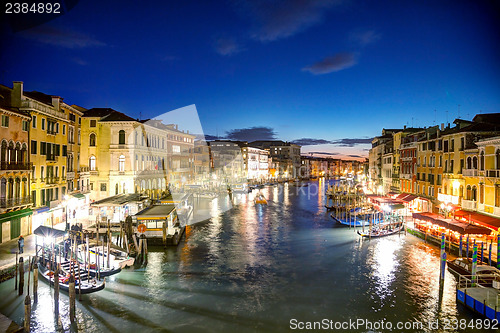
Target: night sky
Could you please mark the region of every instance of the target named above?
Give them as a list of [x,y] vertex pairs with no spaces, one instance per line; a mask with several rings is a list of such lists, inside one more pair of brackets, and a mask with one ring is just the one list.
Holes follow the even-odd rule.
[[205,134],[247,140],[275,138],[307,144],[321,144],[304,146],[302,151],[326,151],[339,155],[367,155],[369,138],[380,134],[382,128],[400,128],[404,126],[430,126],[452,120],[458,116],[468,120],[478,113],[500,112],[500,11],[496,1],[309,1],[299,0],[277,1],[140,1],[123,0],[119,1],[79,1],[74,8],[47,23],[19,31],[4,20],[0,59],[0,83],[11,87],[14,80],[24,81],[26,91],[35,90],[64,97],[66,103],[87,107],[110,107],[137,118],[148,118],[195,103]]

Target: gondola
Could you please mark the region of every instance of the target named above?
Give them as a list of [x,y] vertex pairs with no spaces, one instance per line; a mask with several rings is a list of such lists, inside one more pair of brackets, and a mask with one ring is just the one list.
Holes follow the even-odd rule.
[[[81,294],[87,294],[99,291],[105,288],[105,280],[101,281],[94,278],[89,279],[87,273],[83,271],[82,267],[80,267],[81,288],[80,289],[78,278],[78,274],[75,274],[75,288],[77,293],[79,293],[81,289]],[[39,275],[44,279],[51,285],[54,286],[54,272],[46,267],[41,263],[39,263]],[[59,278],[59,288],[65,292],[69,292],[69,275],[66,270],[61,267]]]
[[357,232],[360,236],[368,238],[374,238],[392,235],[398,233],[402,230],[403,230],[403,226],[399,224],[399,226],[392,228],[385,228],[387,227],[382,228],[378,228],[369,232],[366,233],[358,230]]
[[[476,267],[476,274],[478,277],[478,283],[486,287],[491,287],[494,279],[494,275],[500,276],[500,271],[498,268],[488,265],[480,264],[478,259],[478,263]],[[459,275],[472,276],[472,258],[467,258],[460,257],[453,260],[447,261],[448,269],[452,274],[459,276]]]

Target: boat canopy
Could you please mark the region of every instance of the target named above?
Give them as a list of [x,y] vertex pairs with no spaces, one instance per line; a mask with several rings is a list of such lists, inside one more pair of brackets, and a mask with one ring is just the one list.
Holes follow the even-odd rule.
[[39,226],[38,228],[34,230],[34,234],[38,236],[49,238],[53,238],[64,237],[66,234],[66,232],[61,230],[52,228],[45,226]]

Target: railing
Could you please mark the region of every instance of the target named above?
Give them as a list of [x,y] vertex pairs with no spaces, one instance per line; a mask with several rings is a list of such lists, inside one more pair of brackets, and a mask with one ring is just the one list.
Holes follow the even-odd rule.
[[463,175],[466,176],[473,177],[477,177],[478,175],[478,170],[476,169],[465,169],[464,167],[463,171]]
[[485,169],[486,177],[495,178],[500,178],[500,170],[491,169],[487,169],[486,171]]
[[4,161],[0,163],[0,170],[31,170],[32,168],[32,163],[22,162],[8,162]]
[[51,135],[55,135],[58,133],[56,131],[48,130],[47,128],[47,134]]
[[46,160],[49,161],[53,161],[57,162],[58,158],[56,155],[46,155]]
[[66,175],[67,179],[74,179],[75,175],[75,172],[67,172]]
[[463,209],[472,210],[474,211],[477,210],[477,201],[468,200],[462,199],[462,207]]
[[25,196],[27,197],[14,198],[6,199],[4,198],[0,199],[0,208],[10,208],[18,206],[30,204],[32,203],[31,196]]
[[23,108],[28,108],[37,110],[54,116],[59,118],[68,119],[68,115],[63,112],[57,111],[54,109],[40,102],[34,100],[28,99],[29,100],[25,100],[21,103]]

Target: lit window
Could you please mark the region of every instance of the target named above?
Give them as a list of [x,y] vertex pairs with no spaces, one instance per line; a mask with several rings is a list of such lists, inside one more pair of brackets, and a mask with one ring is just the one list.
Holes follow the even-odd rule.
[[123,155],[122,154],[119,158],[119,171],[125,171],[125,156]]

